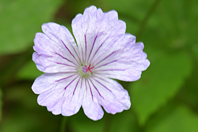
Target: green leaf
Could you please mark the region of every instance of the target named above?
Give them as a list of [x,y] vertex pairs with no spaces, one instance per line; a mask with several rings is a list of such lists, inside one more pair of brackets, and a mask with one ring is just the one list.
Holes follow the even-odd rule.
[[189,46],[193,47],[197,47],[198,41],[197,37],[198,31],[197,29],[198,27],[197,21],[198,17],[198,12],[197,8],[198,2],[197,0],[192,0],[188,1],[184,0],[173,0],[175,1],[167,0],[163,1],[161,0],[160,3],[156,9],[156,10],[151,16],[148,20],[147,26],[146,27],[143,33],[141,40],[143,39],[147,44],[151,44],[157,46],[155,47],[170,48],[178,49],[181,48],[186,48]]
[[49,116],[47,117],[41,114],[40,115],[38,111],[37,114],[34,109],[30,110],[26,109],[23,108],[23,109],[19,107],[20,105],[17,106],[20,108],[14,108],[12,112],[9,108],[9,113],[0,125],[0,131],[3,132],[45,132],[45,131],[49,132],[53,132],[57,131],[59,123],[57,119],[55,117],[53,118],[49,118]]
[[134,114],[131,110],[127,110],[125,111],[121,112],[123,113],[118,113],[114,115],[110,116],[112,117],[110,124],[109,122],[110,132],[138,132],[138,129],[136,121]]
[[123,113],[118,113],[114,115],[113,115],[106,113],[105,113],[103,118],[101,120],[95,121],[92,120],[87,117],[86,116],[82,110],[81,108],[80,112],[75,115],[71,117],[69,117],[69,126],[73,128],[73,131],[78,132],[116,132],[129,132],[133,131],[134,132],[138,132],[138,130],[136,120],[133,112],[129,110],[125,111],[121,112]]
[[145,15],[151,5],[154,0],[150,1],[146,1],[134,0],[133,1],[129,0],[105,0],[106,6],[107,6],[112,9],[116,10],[118,13],[118,14],[120,13],[124,15],[128,15],[128,17],[132,17],[138,20],[141,20]]
[[195,43],[192,47],[191,49],[193,54],[195,57],[198,63],[198,43]]
[[193,70],[191,77],[187,79],[185,85],[182,86],[184,87],[182,87],[177,95],[177,99],[184,102],[186,104],[192,108],[198,110],[198,85],[197,81],[198,75],[198,71],[197,66],[198,68],[198,63],[194,63]]
[[38,124],[38,120],[34,117],[29,114],[28,115],[25,111],[23,114],[17,115],[13,115],[12,113],[12,117],[7,117],[1,125],[0,131],[3,132],[23,132],[27,131],[32,132],[37,130],[38,132],[38,129],[35,129],[35,125],[37,128]]
[[43,23],[51,21],[55,13],[62,2],[62,0],[29,0],[31,1],[23,0],[4,0],[0,2],[0,19],[1,17],[0,26],[0,31],[1,41],[0,50],[0,54],[7,54],[15,52],[19,52],[31,46],[36,32],[41,31],[41,26]]
[[171,98],[175,95],[191,72],[192,64],[190,57],[186,53],[182,52],[175,52],[174,54],[170,54],[159,57],[159,59],[152,62],[151,60],[151,64],[150,66],[144,73],[143,71],[142,77],[139,81],[132,83],[130,91],[131,95],[132,105],[138,117],[140,125],[141,124],[142,125],[146,122],[150,115],[154,113],[156,111],[163,105]]
[[3,104],[2,99],[2,92],[0,87],[0,120],[1,122],[2,114],[2,102]]
[[101,4],[102,8],[104,11],[115,10],[119,13],[118,14],[119,19],[124,20],[126,22],[127,28],[127,32],[134,34],[136,33],[139,27],[139,25],[144,18],[151,5],[152,5],[155,0],[149,1],[132,0],[101,0],[106,4]]
[[188,107],[182,105],[178,105],[172,104],[174,105],[170,108],[165,108],[152,118],[148,124],[146,132],[197,132],[198,130],[198,125],[197,127],[198,121],[198,116],[193,113]]
[[37,69],[35,64],[32,60],[28,62],[21,68],[21,69],[18,73],[17,75],[19,79],[34,79],[41,75],[43,73]]
[[57,132],[60,126],[60,122],[61,116],[56,116],[52,114],[53,113],[47,111],[46,107],[39,106],[37,102],[37,95],[32,92],[31,87],[32,83],[30,82],[26,82],[24,81],[23,83],[19,83],[14,85],[5,87],[4,92],[4,97],[5,111],[3,114],[3,119],[1,123],[0,124],[0,132]]
[[78,113],[70,118],[69,119],[70,126],[72,127],[74,132],[103,132],[104,130],[104,116],[101,120],[95,121],[92,120],[87,117],[86,116],[84,113],[82,109],[78,112]]

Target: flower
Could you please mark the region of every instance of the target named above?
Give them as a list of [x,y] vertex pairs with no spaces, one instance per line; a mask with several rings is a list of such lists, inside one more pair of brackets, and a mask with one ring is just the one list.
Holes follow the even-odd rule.
[[42,31],[45,33],[36,33],[34,41],[34,47],[33,60],[40,71],[45,73],[38,78],[37,77],[32,86],[33,93],[39,94],[38,99],[38,104],[42,106],[46,106],[48,111],[51,111],[54,115],[61,114],[64,116],[70,116],[77,113],[82,105],[85,114],[92,120],[98,120],[102,118],[104,113],[101,107],[102,105],[106,112],[114,114],[129,109],[131,105],[129,96],[127,91],[117,82],[114,79],[125,81],[135,81],[140,78],[142,71],[146,70],[150,63],[147,59],[147,55],[143,51],[144,46],[142,42],[136,43],[135,36],[125,33],[126,25],[124,21],[118,19],[118,14],[114,10],[104,13],[99,7],[98,10],[94,5],[86,8],[83,14],[78,14],[72,21],[72,27],[74,38],[66,27],[51,22],[42,25]]

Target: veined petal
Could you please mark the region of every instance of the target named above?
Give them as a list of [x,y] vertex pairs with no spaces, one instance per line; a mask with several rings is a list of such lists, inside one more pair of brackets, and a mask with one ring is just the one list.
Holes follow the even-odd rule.
[[37,78],[33,84],[32,89],[36,94],[40,94],[38,97],[38,103],[43,106],[47,106],[48,111],[52,111],[53,114],[61,114],[69,116],[67,115],[72,115],[76,113],[80,108],[82,104],[82,100],[84,91],[83,82],[81,81],[79,76],[71,73],[59,73],[55,74],[44,74]]
[[65,99],[62,107],[62,115],[66,116],[70,116],[77,113],[79,110],[82,104],[83,99],[84,95],[85,87],[84,88],[85,83],[83,78],[82,80],[79,76],[78,78],[74,80],[65,92],[64,95]]
[[[64,26],[59,25],[55,23],[50,22],[50,23],[43,24],[42,27],[43,32],[54,41],[59,44],[60,44],[62,48],[63,48],[68,52],[67,57],[68,55],[79,64],[80,63],[78,50],[77,47],[77,46],[73,37],[68,29]],[[61,40],[61,44],[60,42]]]
[[64,91],[63,89],[59,89],[56,91],[52,91],[52,89],[50,90],[45,92],[39,95],[37,100],[39,105],[43,106],[47,106],[47,110],[52,112],[52,113],[56,115],[61,114],[61,108],[64,100],[63,95]]
[[[150,64],[150,63],[147,59],[146,60],[147,56],[143,51],[144,46],[143,43],[135,43],[135,37],[129,34],[125,34],[113,39],[112,41],[108,41],[109,46],[105,47],[96,58],[93,59],[92,63],[95,67],[92,71],[96,74],[100,74],[101,76],[105,76],[109,78],[120,79],[118,80],[129,81],[134,81],[139,79],[141,75],[141,72],[145,70]],[[112,48],[108,47],[111,46]]]
[[36,65],[39,70],[46,73],[50,73],[67,72],[76,72],[77,66],[71,61],[67,58],[64,57],[58,53],[56,53],[52,56],[47,55],[43,54],[39,54],[36,52],[34,52],[32,58]]
[[94,120],[98,120],[102,118],[104,114],[104,112],[101,107],[98,101],[98,97],[97,99],[98,94],[95,91],[91,86],[89,81],[87,79],[85,82],[85,90],[86,88],[84,95],[83,103],[82,105],[84,112],[90,119]]
[[95,66],[99,64],[97,63],[103,62],[103,59],[105,62],[107,58],[108,59],[112,60],[113,57],[113,59],[117,59],[121,58],[119,56],[115,56],[115,54],[119,54],[117,53],[125,51],[128,49],[124,49],[130,44],[136,43],[135,42],[136,39],[135,36],[128,34],[121,34],[123,35],[118,35],[107,39],[103,44],[102,42],[102,46],[98,48],[94,55],[94,56],[91,62],[93,63],[91,64]]
[[90,7],[85,9],[84,13],[83,14],[79,14],[74,18],[72,22],[72,26],[73,32],[77,42],[83,62],[88,63],[94,55],[98,48],[102,46],[101,44],[105,42],[109,37],[112,37],[120,34],[124,34],[126,29],[126,25],[124,21],[118,20],[118,15],[116,11],[110,11],[106,13],[103,13],[101,9],[97,9],[94,5]]
[[92,91],[93,97],[92,101],[93,101],[100,104],[100,105],[104,107],[105,110],[109,113],[116,114],[114,113],[120,112],[124,110],[125,110],[129,109],[131,105],[130,100],[130,98],[127,91],[124,89],[123,88],[120,84],[113,80],[106,78],[98,76],[94,76],[94,77],[89,79],[88,82],[90,91]]
[[54,73],[68,71],[73,71],[80,63],[79,54],[74,40],[71,34],[68,30],[68,29],[63,26],[53,23],[46,23],[48,24],[43,24],[42,29],[43,30],[45,34],[41,33],[37,33],[34,40],[35,45],[33,50],[37,51],[33,54],[33,60],[34,60],[36,64],[38,69],[44,72],[50,73]]
[[44,74],[40,76],[37,78],[36,79],[33,84],[32,87],[33,92],[36,94],[40,94],[44,92],[49,91],[51,89],[55,90],[55,91],[61,87],[56,86],[61,84],[60,82],[60,84],[58,83],[62,80],[65,81],[69,81],[70,78],[77,75],[73,74],[75,73],[57,73],[55,74]]

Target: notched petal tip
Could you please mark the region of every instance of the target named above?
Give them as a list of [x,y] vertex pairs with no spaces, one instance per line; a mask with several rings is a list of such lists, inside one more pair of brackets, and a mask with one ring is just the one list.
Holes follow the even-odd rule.
[[[61,112],[63,116],[70,116],[75,114],[79,111],[82,104],[81,105],[81,101],[74,101],[75,100],[79,97],[71,97],[71,101],[72,100],[70,103],[69,100],[66,99],[64,103],[63,102]],[[67,98],[69,98],[68,96]]]
[[107,19],[110,21],[118,21],[118,15],[117,11],[113,10],[106,12]]
[[38,32],[35,34],[35,36],[34,40],[39,39],[37,38],[42,38],[42,34],[44,33]]
[[47,22],[49,23],[44,23],[42,26],[42,30],[45,34],[45,32],[49,32],[51,30],[57,32],[59,30],[60,26],[59,24],[52,22]]
[[52,114],[56,115],[60,115],[62,113],[58,111],[59,112],[55,111],[52,111]]
[[46,69],[43,65],[40,59],[40,55],[36,52],[34,52],[32,56],[32,59],[35,63],[38,70],[42,71],[42,72],[46,70]]
[[41,45],[42,47],[41,42],[42,40],[42,43],[44,38],[45,40],[44,35],[44,34],[40,32],[39,32],[35,34],[35,37],[33,41],[34,41],[34,46],[40,47]]
[[146,70],[150,65],[150,61],[147,59],[146,59],[144,64],[145,68],[144,70]]
[[144,46],[143,42],[137,42],[135,45],[134,50],[135,48],[135,52],[136,51],[142,52],[144,48]]
[[46,86],[44,88],[45,82],[44,83],[45,78],[45,74],[42,75],[36,78],[34,82],[33,83],[32,87],[31,87],[33,92],[36,94],[40,94],[48,90],[50,87]]
[[91,13],[95,13],[93,12],[97,11],[97,7],[93,5],[91,5],[91,6],[85,9],[83,15],[84,15]]
[[86,108],[86,106],[83,106],[84,113],[85,113],[87,117],[95,121],[99,120],[103,117],[104,113],[104,112],[99,104],[95,104],[94,106],[94,104],[91,106]]
[[71,116],[77,113],[78,111],[77,112],[73,110],[62,108],[62,110],[61,114],[64,116]]

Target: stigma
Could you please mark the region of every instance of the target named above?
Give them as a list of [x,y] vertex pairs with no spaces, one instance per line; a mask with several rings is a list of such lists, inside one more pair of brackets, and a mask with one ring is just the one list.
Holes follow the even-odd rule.
[[82,66],[82,71],[85,73],[89,72],[90,73],[88,74],[93,73],[92,70],[94,67],[93,65],[92,68],[90,63],[88,67],[87,66],[87,65]]

